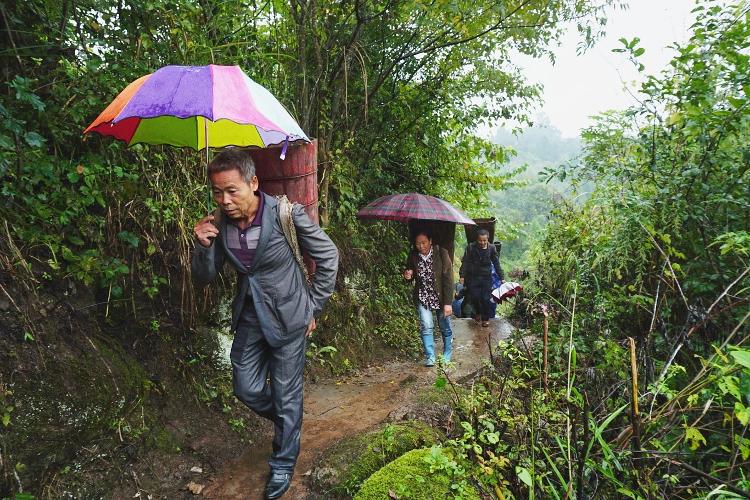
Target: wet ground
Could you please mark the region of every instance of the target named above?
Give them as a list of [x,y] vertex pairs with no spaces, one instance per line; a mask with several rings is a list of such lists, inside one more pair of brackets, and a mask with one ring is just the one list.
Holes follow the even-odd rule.
[[[292,486],[283,499],[311,499],[308,489],[309,472],[314,470],[316,457],[337,440],[370,429],[385,421],[390,413],[413,400],[420,391],[431,386],[435,381],[436,369],[424,367],[416,362],[397,361],[380,366],[372,366],[354,376],[308,385],[305,390],[304,411],[301,451]],[[268,472],[267,459],[271,451],[269,438],[263,443],[257,442],[251,449],[211,477],[203,495],[213,499],[250,500],[261,499]],[[498,341],[511,335],[511,325],[500,318],[491,320],[489,327],[481,327],[469,319],[454,319],[452,323],[454,334],[454,365],[448,372],[452,379],[458,378],[476,371],[489,356],[490,347],[496,346]],[[436,351],[441,352],[441,340],[436,340]]]

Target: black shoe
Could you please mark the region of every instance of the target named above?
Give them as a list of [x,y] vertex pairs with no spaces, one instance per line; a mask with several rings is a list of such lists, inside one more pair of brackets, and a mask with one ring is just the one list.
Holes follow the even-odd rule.
[[288,489],[291,483],[292,473],[271,472],[265,488],[265,499],[270,500],[280,498]]

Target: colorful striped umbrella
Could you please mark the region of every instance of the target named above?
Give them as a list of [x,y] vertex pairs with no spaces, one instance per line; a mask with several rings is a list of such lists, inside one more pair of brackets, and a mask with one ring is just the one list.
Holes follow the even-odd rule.
[[432,220],[453,222],[466,225],[475,225],[474,221],[467,216],[461,211],[446,201],[432,196],[415,193],[408,193],[382,196],[360,210],[356,215],[360,218],[367,218],[407,222],[411,220]]
[[140,143],[185,146],[199,150],[207,147],[242,146],[265,147],[284,143],[284,153],[289,142],[310,140],[287,111],[270,92],[247,76],[238,66],[209,65],[205,66],[166,66],[129,84],[83,133],[95,132],[125,141],[129,145]]

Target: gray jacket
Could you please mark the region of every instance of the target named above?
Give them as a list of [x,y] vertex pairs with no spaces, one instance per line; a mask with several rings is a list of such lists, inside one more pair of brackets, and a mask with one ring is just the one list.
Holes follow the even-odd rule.
[[202,288],[216,277],[227,259],[237,273],[238,281],[237,291],[232,304],[232,331],[236,330],[245,300],[252,300],[265,338],[273,346],[280,346],[294,334],[302,334],[314,315],[318,315],[334,289],[338,266],[338,252],[336,246],[321,228],[310,220],[301,205],[294,204],[293,216],[300,245],[316,263],[316,269],[312,279],[312,285],[309,289],[285,237],[279,220],[277,199],[262,193],[265,198],[260,237],[252,265],[248,271],[228,249],[226,238],[226,218],[222,217],[219,223],[219,235],[209,248],[196,243],[191,265],[193,279],[197,286]]

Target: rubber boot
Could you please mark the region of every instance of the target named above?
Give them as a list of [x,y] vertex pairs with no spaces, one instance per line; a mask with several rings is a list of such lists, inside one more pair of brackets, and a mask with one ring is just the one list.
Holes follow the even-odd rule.
[[444,348],[443,355],[443,359],[445,363],[450,363],[451,361],[453,347],[452,344],[452,335],[450,336],[444,336],[443,339]]
[[422,335],[422,339],[425,355],[425,366],[434,366],[435,364],[434,343],[433,334],[427,335]]

